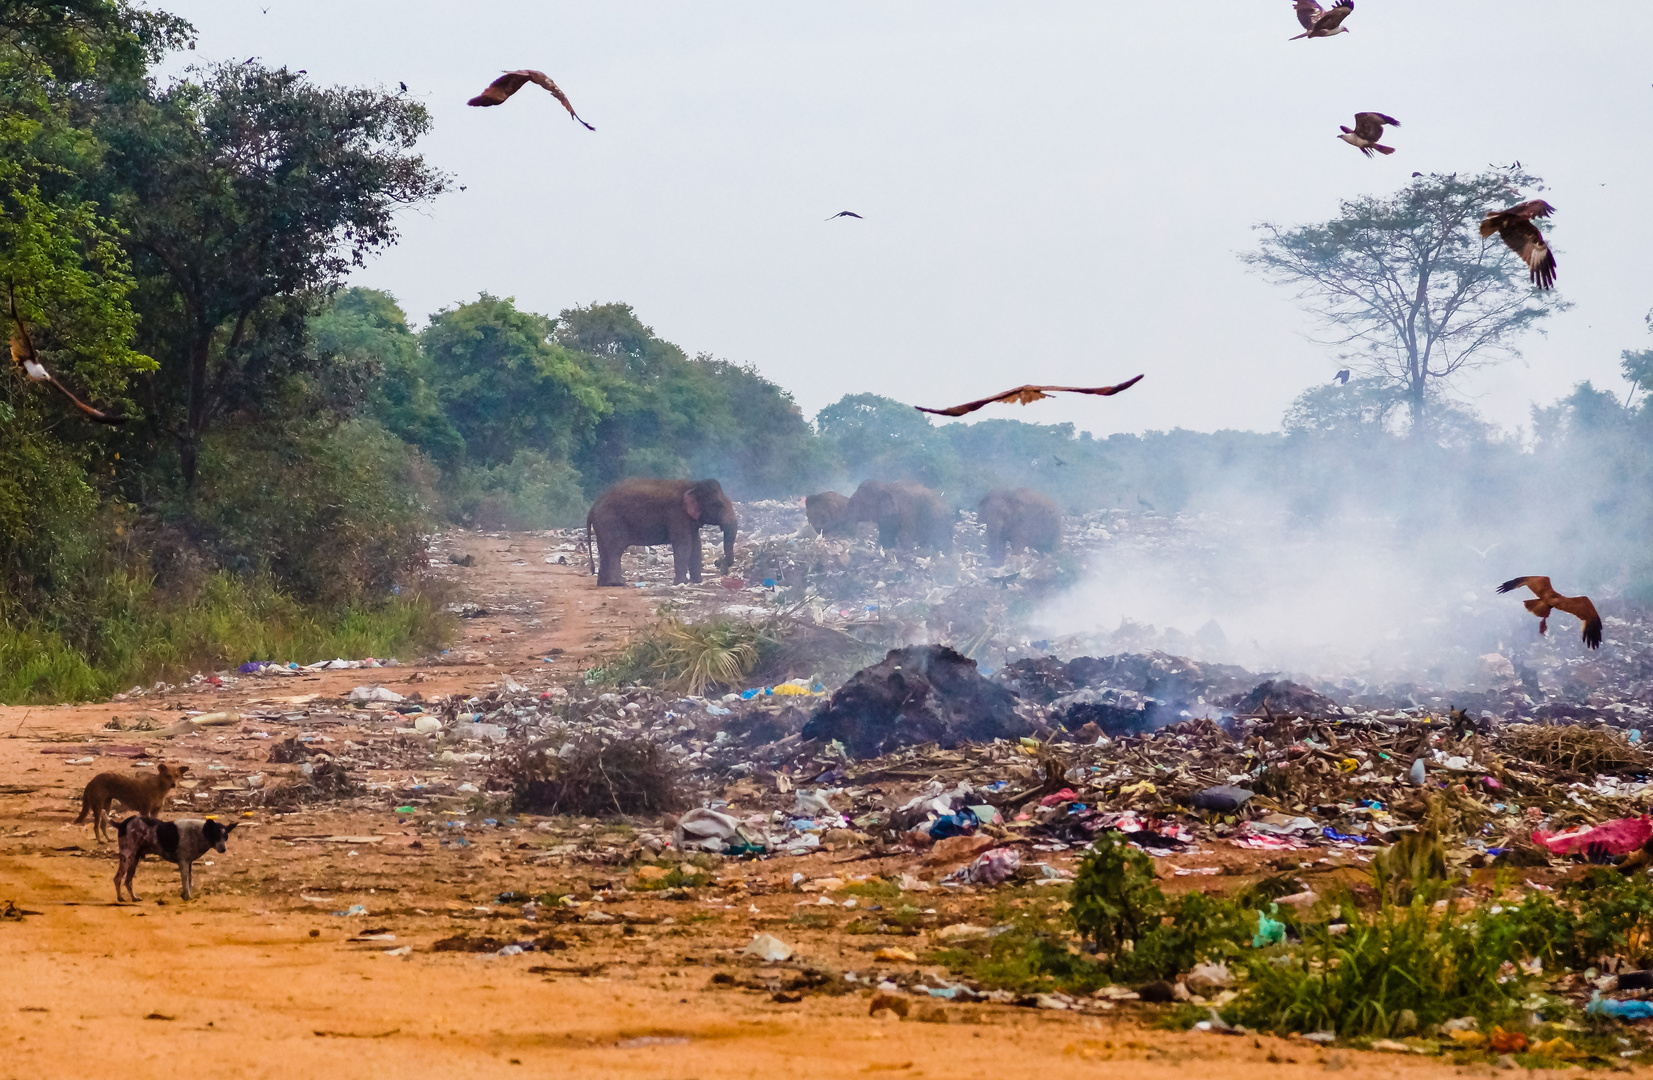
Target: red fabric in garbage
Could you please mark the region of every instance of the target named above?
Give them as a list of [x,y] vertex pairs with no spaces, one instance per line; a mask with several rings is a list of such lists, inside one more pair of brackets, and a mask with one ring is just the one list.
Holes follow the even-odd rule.
[[1078,795],[1070,788],[1065,788],[1060,791],[1043,797],[1040,801],[1041,806],[1054,806],[1064,802],[1078,801]]
[[1532,832],[1532,840],[1555,855],[1567,855],[1595,848],[1613,854],[1627,854],[1643,846],[1653,835],[1653,819],[1644,814],[1641,818],[1616,819],[1597,826],[1589,826],[1557,833],[1547,833],[1541,830]]

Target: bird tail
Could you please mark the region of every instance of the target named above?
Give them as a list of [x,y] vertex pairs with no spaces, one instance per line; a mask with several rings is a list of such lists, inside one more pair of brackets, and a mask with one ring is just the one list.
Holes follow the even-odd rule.
[[1396,152],[1394,148],[1375,143],[1372,148],[1385,155],[1390,155]]
[[1543,601],[1537,598],[1524,601],[1524,606],[1532,613],[1538,615],[1543,619],[1548,616],[1539,610],[1543,605]]
[[1484,219],[1480,226],[1480,235],[1483,239],[1488,238],[1498,231],[1498,227],[1494,222],[1494,218],[1490,216]]

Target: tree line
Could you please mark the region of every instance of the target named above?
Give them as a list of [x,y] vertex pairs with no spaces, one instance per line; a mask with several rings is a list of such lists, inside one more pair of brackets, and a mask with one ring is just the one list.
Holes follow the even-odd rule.
[[[941,424],[890,398],[854,393],[807,419],[786,391],[753,369],[665,342],[625,303],[594,303],[542,315],[490,294],[431,313],[417,332],[389,294],[345,285],[350,274],[397,239],[397,214],[439,197],[452,181],[418,153],[431,118],[415,99],[374,88],[320,86],[301,72],[249,63],[199,66],[165,81],[153,69],[163,56],[194,47],[187,22],[118,0],[0,0],[0,305],[61,383],[125,424],[92,425],[13,364],[0,383],[0,699],[10,671],[62,689],[70,671],[120,672],[81,679],[88,694],[134,672],[263,650],[407,647],[438,624],[413,602],[428,534],[442,523],[531,528],[578,524],[595,494],[624,476],[717,476],[736,499],[787,498],[868,478],[921,480],[964,508],[994,487],[1032,486],[1057,495],[1071,512],[1108,507],[1164,513],[1224,506],[1249,491],[1309,520],[1349,501],[1400,515],[1442,506],[1441,491],[1462,492],[1444,515],[1516,524],[1506,501],[1557,489],[1604,562],[1653,578],[1635,537],[1650,521],[1653,350],[1625,354],[1625,374],[1645,397],[1624,402],[1588,386],[1536,414],[1526,442],[1492,430],[1450,394],[1454,373],[1514,354],[1516,339],[1561,304],[1529,291],[1473,232],[1481,205],[1536,179],[1508,174],[1420,178],[1395,198],[1350,201],[1333,223],[1266,230],[1252,268],[1296,288],[1357,374],[1348,383],[1309,390],[1293,404],[1280,433],[1174,431],[1110,437],[1009,419]],[[355,627],[349,645],[318,627]]]

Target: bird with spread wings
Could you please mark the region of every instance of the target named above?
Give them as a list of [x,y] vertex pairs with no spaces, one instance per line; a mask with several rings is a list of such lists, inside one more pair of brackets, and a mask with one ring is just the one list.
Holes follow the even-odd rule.
[[592,131],[597,130],[577,115],[569,99],[545,73],[536,70],[525,69],[506,72],[497,78],[480,94],[468,100],[467,105],[478,107],[499,106],[530,82],[540,86],[553,95],[565,108],[573,119]]
[[107,414],[81,401],[50,374],[40,361],[26,324],[18,314],[14,302],[10,312],[13,325],[10,344],[12,360],[32,382],[49,384],[89,418],[99,423],[114,425],[125,423],[128,418]]
[[1288,39],[1323,38],[1350,31],[1341,25],[1354,8],[1353,0],[1342,0],[1330,9],[1325,9],[1315,0],[1293,0],[1297,16],[1305,32]]
[[989,404],[1017,402],[1023,405],[1048,397],[1057,392],[1067,392],[1103,396],[1111,396],[1131,387],[1144,377],[1140,374],[1117,385],[1088,388],[1063,386],[1033,385],[1024,385],[996,395],[950,408],[936,409],[915,406],[919,411],[946,416],[961,416],[980,409]]
[[1510,249],[1516,252],[1528,267],[1532,283],[1542,289],[1552,289],[1556,275],[1556,260],[1542,233],[1533,222],[1534,218],[1549,216],[1556,208],[1541,199],[1535,199],[1486,216],[1480,227],[1480,235],[1485,239],[1496,232]]
[[1358,148],[1366,157],[1371,157],[1374,150],[1384,155],[1394,154],[1395,148],[1380,144],[1385,125],[1396,127],[1401,126],[1399,121],[1385,114],[1367,111],[1355,113],[1355,128],[1340,125],[1341,134],[1338,138]]
[[1552,611],[1557,610],[1571,614],[1583,622],[1582,640],[1589,649],[1599,648],[1602,641],[1602,620],[1588,596],[1567,597],[1554,590],[1548,577],[1528,576],[1510,579],[1497,588],[1498,593],[1507,593],[1525,586],[1535,594],[1535,599],[1524,601],[1526,608],[1541,620],[1539,626],[1541,635],[1547,632],[1547,620]]

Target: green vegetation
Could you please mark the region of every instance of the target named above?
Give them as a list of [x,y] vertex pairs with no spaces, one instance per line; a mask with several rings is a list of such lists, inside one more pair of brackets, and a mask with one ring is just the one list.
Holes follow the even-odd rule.
[[591,681],[613,686],[641,682],[673,687],[697,696],[715,688],[727,689],[737,687],[767,653],[779,646],[779,627],[725,618],[690,624],[668,616],[634,640],[610,664],[589,673]]
[[[626,476],[717,476],[734,499],[781,498],[873,478],[921,480],[964,507],[993,487],[1029,486],[1059,494],[1068,509],[1225,510],[1248,500],[1309,527],[1350,505],[1457,551],[1463,534],[1523,528],[1522,508],[1539,497],[1565,528],[1549,542],[1574,554],[1578,589],[1652,596],[1653,350],[1625,351],[1622,364],[1641,401],[1582,384],[1564,400],[1534,411],[1531,440],[1504,439],[1445,394],[1456,370],[1504,356],[1561,301],[1527,290],[1512,256],[1472,228],[1485,203],[1537,179],[1505,172],[1418,180],[1393,196],[1352,201],[1328,224],[1268,229],[1252,264],[1271,278],[1303,285],[1316,313],[1376,348],[1348,385],[1310,389],[1290,407],[1282,434],[1171,431],[1108,437],[1003,418],[939,424],[900,401],[852,393],[808,421],[788,393],[755,370],[666,342],[626,303],[594,303],[541,314],[486,293],[436,312],[417,333],[390,294],[344,286],[347,271],[397,241],[397,213],[435,200],[450,182],[418,153],[431,117],[413,97],[313,82],[305,73],[251,62],[199,66],[169,80],[156,67],[193,38],[187,22],[119,0],[5,0],[0,14],[0,309],[24,325],[44,364],[86,400],[130,422],[96,426],[17,372],[0,379],[0,634],[9,661],[0,690],[11,701],[85,698],[169,671],[285,648],[298,660],[321,652],[426,648],[443,630],[424,603],[401,599],[419,587],[423,537],[444,521],[493,528],[577,526],[597,493]],[[731,626],[673,627],[638,645],[608,675],[660,678],[697,690],[736,682],[764,657],[768,639]],[[1405,263],[1411,314],[1333,298],[1373,252],[1434,251]],[[1432,340],[1391,340],[1369,328],[1412,318]]]

